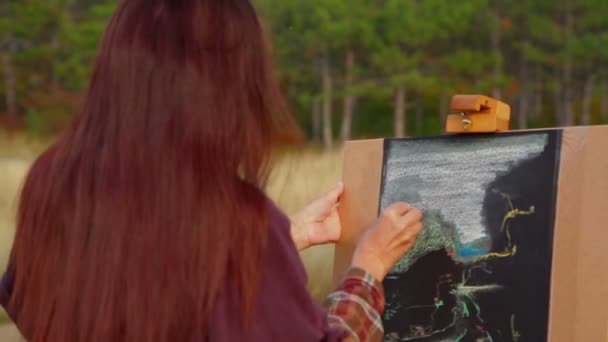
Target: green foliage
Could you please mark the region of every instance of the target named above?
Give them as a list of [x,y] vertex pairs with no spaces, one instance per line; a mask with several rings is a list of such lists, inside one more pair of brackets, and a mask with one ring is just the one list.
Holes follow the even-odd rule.
[[44,115],[32,108],[27,110],[25,117],[25,124],[27,129],[30,134],[36,135],[40,135],[45,133],[46,119],[45,121]]
[[77,19],[69,19],[64,22],[62,32],[63,49],[59,53],[59,58],[56,65],[58,75],[67,88],[73,90],[78,90],[84,88],[87,84],[90,71],[90,66],[95,56],[98,44],[106,26],[107,22],[115,7],[114,3],[106,4],[95,4],[91,6],[86,14]]
[[[608,2],[604,0],[524,0],[517,1],[485,0],[451,1],[435,0],[252,0],[258,9],[273,45],[280,81],[298,120],[309,135],[314,133],[313,104],[325,100],[332,101],[334,137],[339,134],[345,97],[356,98],[352,129],[354,137],[386,136],[392,134],[394,98],[396,87],[404,87],[407,93],[406,118],[409,135],[437,134],[450,96],[456,93],[501,93],[504,100],[511,103],[514,113],[521,108],[528,108],[525,119],[528,126],[547,126],[561,123],[558,113],[570,106],[578,119],[586,102],[593,124],[608,120],[608,108],[608,70]],[[17,111],[28,129],[34,134],[48,134],[60,129],[76,108],[86,89],[92,65],[101,36],[116,5],[117,0],[7,0],[0,3],[0,54],[3,58],[0,67],[0,120],[8,105],[10,89],[16,94]],[[333,89],[331,99],[324,99],[322,83],[322,64],[328,60]],[[353,57],[353,68],[346,68],[347,54]],[[11,74],[16,84],[8,84]]]
[[[115,7],[115,1],[41,0],[14,0],[0,3],[0,52],[11,56],[11,64],[0,66],[0,71],[4,77],[0,78],[0,91],[7,92],[6,76],[9,71],[16,78],[15,91],[17,95],[18,108],[25,126],[32,134],[45,134],[57,132],[77,108],[78,98],[82,96],[87,85],[91,67],[99,40],[110,15]],[[0,106],[0,114],[5,109]]]

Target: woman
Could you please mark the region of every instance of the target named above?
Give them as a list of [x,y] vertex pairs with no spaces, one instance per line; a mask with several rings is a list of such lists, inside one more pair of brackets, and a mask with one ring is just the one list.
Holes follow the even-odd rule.
[[420,212],[401,202],[391,207],[374,223],[356,248],[351,270],[328,300],[326,311],[316,306],[306,291],[306,277],[295,248],[336,240],[341,232],[335,208],[342,190],[340,186],[289,221],[261,192],[268,173],[268,158],[273,146],[294,140],[296,130],[274,78],[260,23],[249,0],[122,0],[110,22],[102,42],[83,109],[60,139],[35,161],[21,193],[16,235],[9,267],[3,279],[0,298],[26,339],[34,341],[295,341],[378,340],[383,335],[379,319],[384,300],[380,282],[397,259],[411,246],[420,227]]

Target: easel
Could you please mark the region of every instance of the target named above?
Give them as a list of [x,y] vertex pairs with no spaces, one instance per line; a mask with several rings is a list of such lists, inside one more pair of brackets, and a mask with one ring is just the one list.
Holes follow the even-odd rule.
[[451,105],[452,110],[459,112],[461,114],[452,114],[447,117],[446,132],[454,134],[463,133],[489,133],[509,130],[510,122],[510,106],[505,103],[483,95],[456,95],[452,98]]
[[[608,152],[608,126],[554,128],[561,132],[561,145],[559,153],[559,175],[556,186],[557,192],[554,231],[549,313],[548,341],[555,342],[588,341],[608,341],[608,255],[605,251],[608,241]],[[339,209],[343,229],[341,238],[337,245],[334,265],[336,281],[348,267],[355,246],[362,233],[375,219],[378,213],[384,151],[384,139],[352,141],[345,143],[343,177],[345,188]],[[452,98],[451,107],[455,114],[449,115],[446,121],[446,134],[496,133],[509,130],[511,112],[507,104],[483,95],[457,95]]]

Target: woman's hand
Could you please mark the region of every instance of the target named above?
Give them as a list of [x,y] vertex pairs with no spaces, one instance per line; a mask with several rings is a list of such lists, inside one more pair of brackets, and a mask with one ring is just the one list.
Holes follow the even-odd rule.
[[400,202],[394,204],[387,208],[369,229],[364,233],[355,250],[352,261],[352,266],[363,269],[373,275],[378,281],[382,281],[388,272],[401,257],[412,247],[416,240],[418,234],[422,228],[422,214],[420,210],[413,208],[408,204]]
[[331,190],[324,195],[310,202],[306,207],[296,214],[291,217],[291,229],[292,237],[298,250],[300,251],[311,246],[335,242],[339,239],[341,232],[341,225],[337,209],[339,198],[343,191],[344,187],[341,181]]

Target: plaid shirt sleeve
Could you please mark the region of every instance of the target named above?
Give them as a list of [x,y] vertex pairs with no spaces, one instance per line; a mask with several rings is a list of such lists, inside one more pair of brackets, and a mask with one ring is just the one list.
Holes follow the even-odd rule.
[[383,287],[376,279],[364,270],[357,268],[351,268],[347,272],[340,283],[336,291],[330,294],[327,298],[325,305],[328,311],[328,322],[331,328],[341,329],[348,333],[344,341],[382,341],[383,337],[383,329],[381,316],[384,310],[385,298]]

